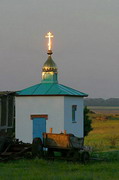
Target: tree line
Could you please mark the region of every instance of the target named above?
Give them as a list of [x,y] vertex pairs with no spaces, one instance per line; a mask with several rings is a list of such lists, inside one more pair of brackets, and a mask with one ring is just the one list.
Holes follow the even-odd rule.
[[119,106],[119,98],[111,98],[107,99],[99,98],[86,98],[84,101],[84,105],[87,106]]

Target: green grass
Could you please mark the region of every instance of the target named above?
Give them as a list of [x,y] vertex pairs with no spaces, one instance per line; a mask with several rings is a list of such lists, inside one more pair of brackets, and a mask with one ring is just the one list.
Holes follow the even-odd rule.
[[[113,152],[109,153],[101,154],[102,153],[94,154],[92,156],[105,159],[102,161],[98,161],[90,162],[89,164],[85,165],[79,163],[75,163],[62,161],[49,161],[37,159],[38,158],[31,160],[19,160],[12,162],[4,163],[0,163],[0,180],[29,180],[36,180],[38,179],[43,180],[47,179],[48,180],[52,179],[53,180],[76,180],[74,179],[81,180],[113,180],[118,180],[119,178],[119,157],[119,153]],[[116,161],[114,158],[118,158]]]

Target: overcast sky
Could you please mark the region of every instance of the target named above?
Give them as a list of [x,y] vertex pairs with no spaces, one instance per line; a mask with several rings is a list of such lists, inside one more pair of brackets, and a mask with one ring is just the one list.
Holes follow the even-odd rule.
[[103,97],[101,98],[119,97],[119,0],[0,0],[0,91],[5,90],[20,90],[29,86],[40,83],[42,67],[47,58],[47,41],[45,38],[45,34],[50,31],[54,34],[53,45],[53,59],[56,63],[58,67],[59,77],[59,83],[66,85],[89,94],[89,97]]

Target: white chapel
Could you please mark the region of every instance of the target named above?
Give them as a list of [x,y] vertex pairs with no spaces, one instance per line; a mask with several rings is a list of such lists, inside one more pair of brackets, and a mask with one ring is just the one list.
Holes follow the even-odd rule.
[[20,91],[16,92],[15,103],[16,110],[15,115],[16,115],[15,120],[16,118],[15,127],[15,132],[16,138],[30,144],[35,137],[40,137],[42,140],[42,132],[49,132],[49,129],[52,128],[54,133],[59,133],[64,132],[64,130],[68,133],[74,134],[76,136],[82,138],[84,135],[84,120],[83,116],[84,104],[84,97],[87,97],[88,95],[79,91],[58,83],[58,69],[55,63],[52,58],[51,39],[54,36],[49,32],[46,37],[48,38],[48,59],[44,64],[42,70],[42,79],[41,83],[35,85],[27,88]]

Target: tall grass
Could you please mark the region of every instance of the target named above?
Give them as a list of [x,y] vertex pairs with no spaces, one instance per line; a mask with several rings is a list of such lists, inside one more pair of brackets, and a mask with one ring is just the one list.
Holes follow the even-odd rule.
[[92,121],[93,131],[91,131],[87,137],[85,139],[85,144],[93,147],[93,150],[98,151],[113,149],[119,149],[119,120],[116,119],[119,118],[119,114],[117,117],[117,114],[113,115],[107,114],[108,115],[100,114],[90,114]]

